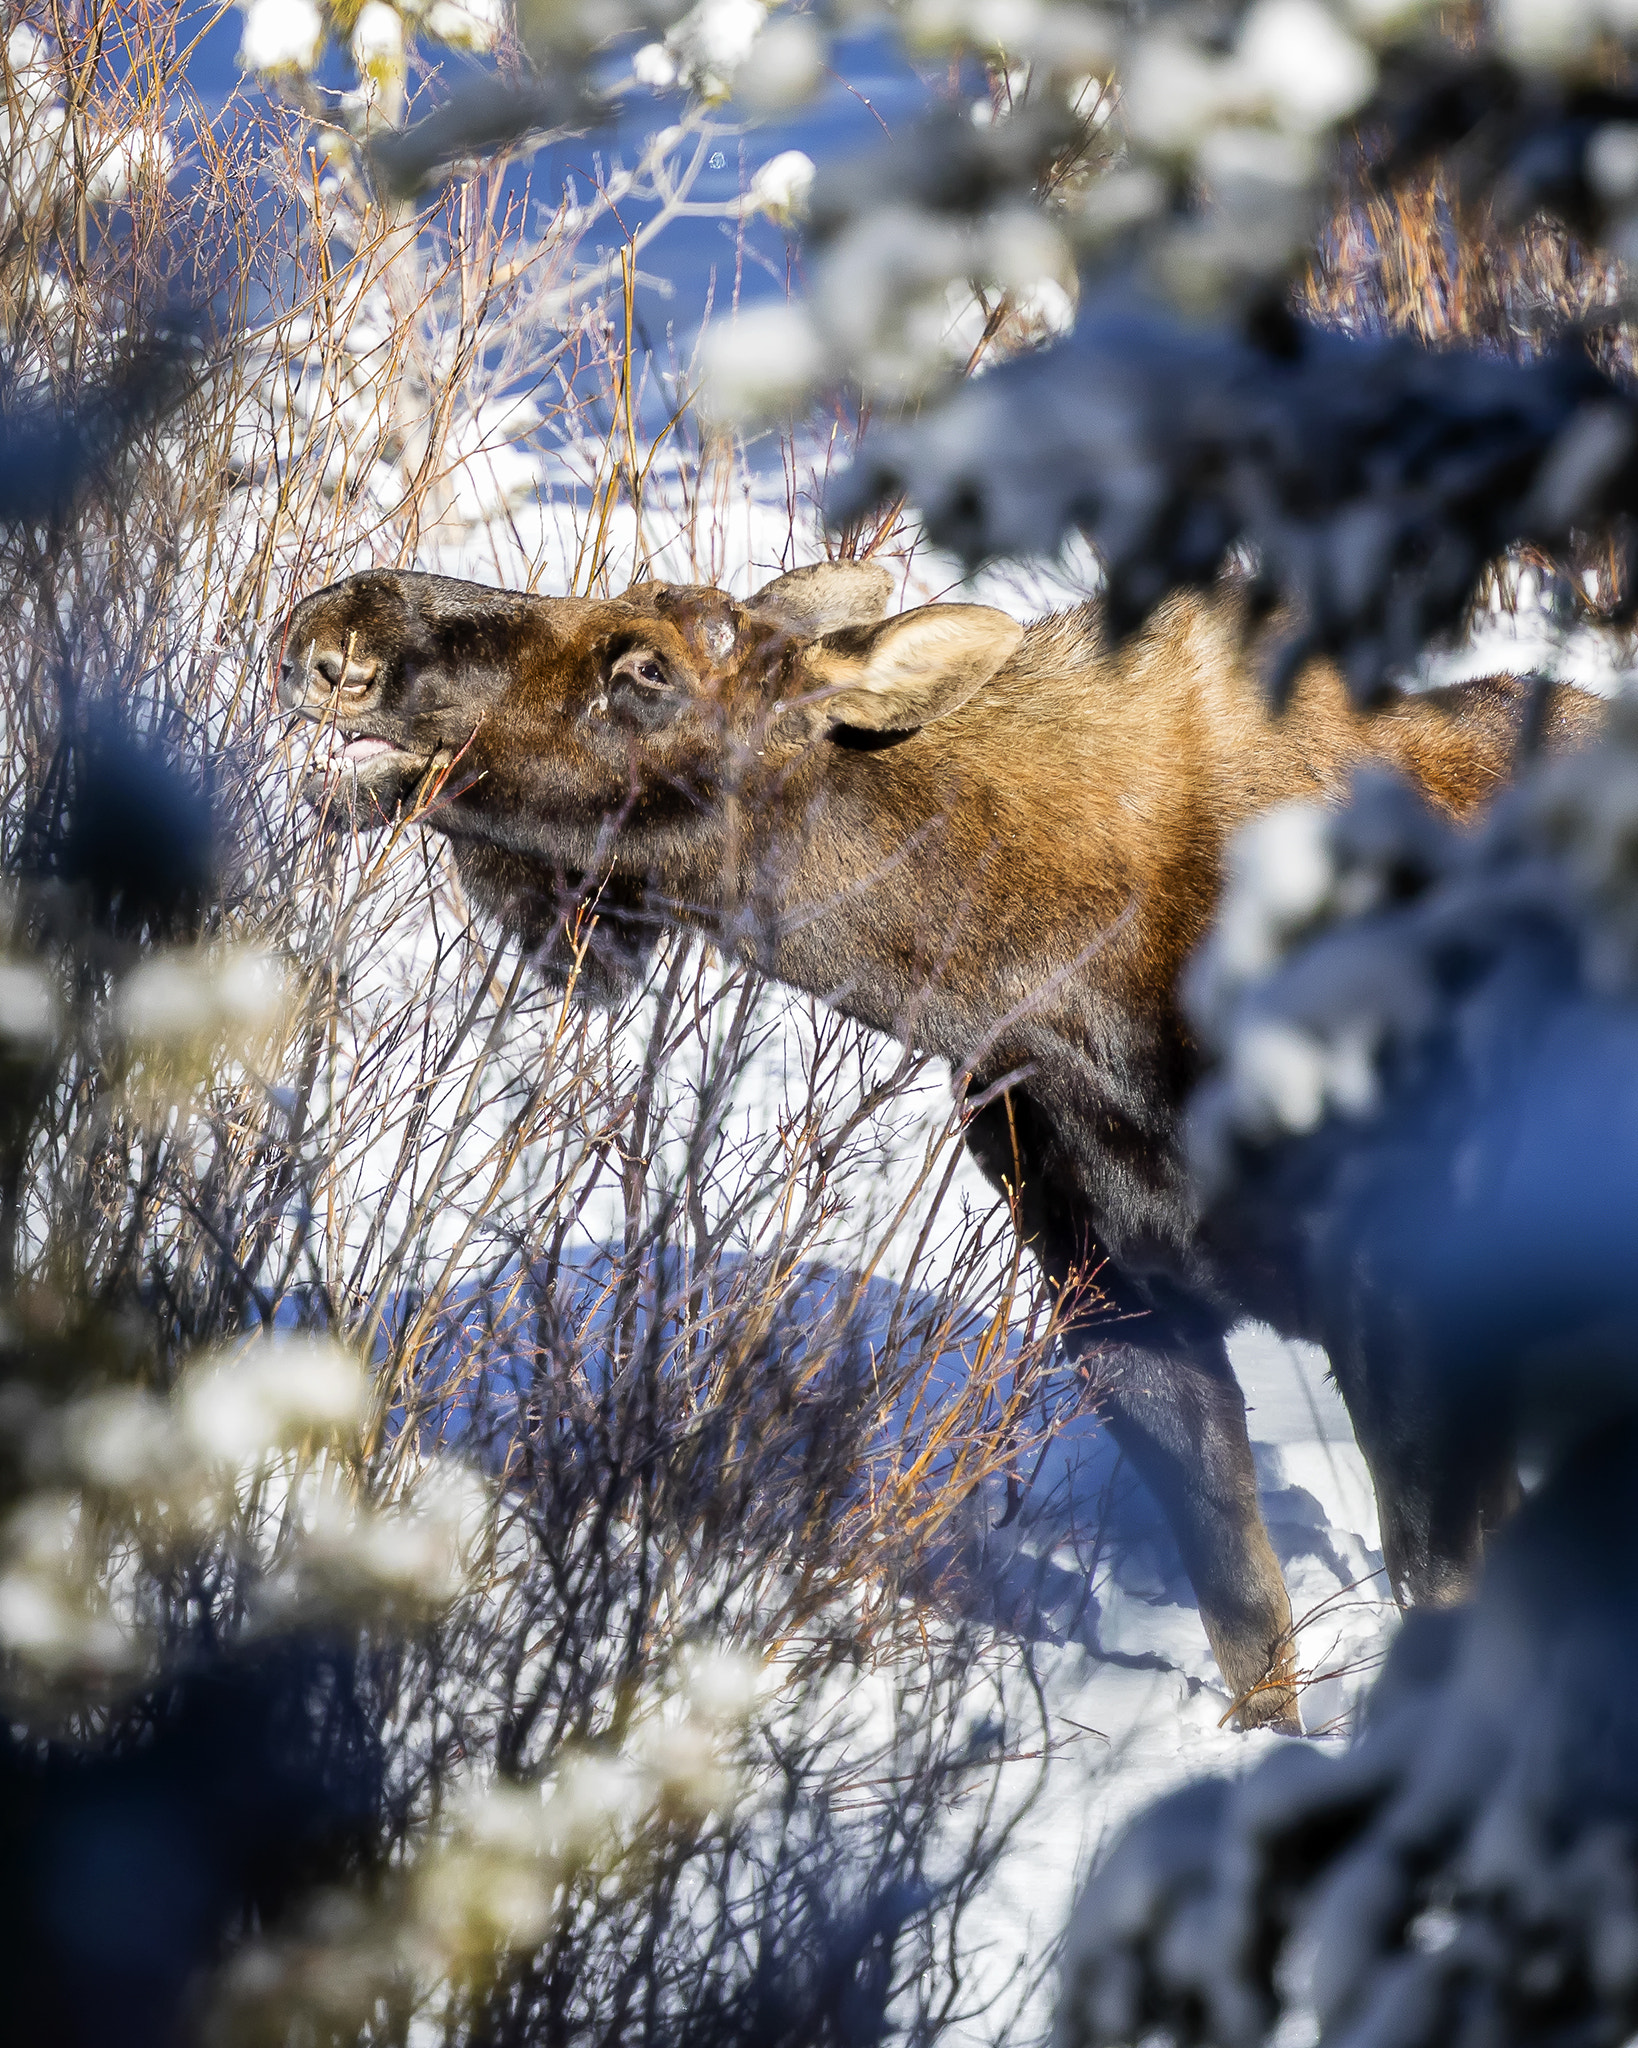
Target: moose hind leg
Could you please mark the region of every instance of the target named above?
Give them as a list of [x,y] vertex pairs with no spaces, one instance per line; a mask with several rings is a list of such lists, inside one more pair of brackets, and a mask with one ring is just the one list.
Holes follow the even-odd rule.
[[1099,1409],[1115,1441],[1160,1504],[1175,1534],[1214,1655],[1236,1706],[1237,1725],[1301,1732],[1293,1676],[1290,1599],[1261,1514],[1242,1392],[1233,1376],[1221,1336],[1176,1349],[1156,1350],[1130,1345],[1088,1347],[1081,1362],[1094,1375]]
[[1359,1348],[1362,1355],[1339,1343],[1332,1367],[1373,1480],[1378,1502],[1383,1553],[1393,1591],[1401,1605],[1450,1605],[1470,1596],[1487,1539],[1518,1505],[1519,1489],[1513,1418],[1503,1390],[1449,1384],[1450,1378],[1410,1355],[1408,1346]]

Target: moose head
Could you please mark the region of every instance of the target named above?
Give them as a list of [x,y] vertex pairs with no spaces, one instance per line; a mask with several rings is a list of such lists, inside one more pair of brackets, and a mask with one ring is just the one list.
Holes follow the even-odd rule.
[[[606,994],[626,985],[664,923],[732,924],[743,936],[781,893],[772,871],[790,867],[826,750],[880,748],[960,710],[1015,653],[1022,629],[1007,615],[978,605],[932,605],[883,620],[892,578],[877,564],[837,561],[784,574],[742,605],[718,589],[640,582],[618,599],[539,598],[424,574],[370,570],[318,591],[295,608],[277,648],[279,702],[317,724],[305,795],[362,829],[411,812],[452,839],[468,891],[518,931],[548,970],[567,971],[580,936],[578,986]],[[769,840],[776,823],[785,827],[782,853]]]

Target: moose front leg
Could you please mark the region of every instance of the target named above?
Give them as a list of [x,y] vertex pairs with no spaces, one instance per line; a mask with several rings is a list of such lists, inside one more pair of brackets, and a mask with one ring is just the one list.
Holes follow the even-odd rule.
[[1301,1732],[1292,1674],[1291,1605],[1261,1514],[1242,1395],[1220,1338],[1175,1350],[1088,1341],[1075,1346],[1095,1385],[1098,1410],[1119,1447],[1160,1504],[1175,1534],[1210,1643],[1236,1708],[1237,1725]]
[[1093,1382],[1098,1409],[1113,1437],[1168,1517],[1198,1601],[1207,1636],[1235,1705],[1238,1725],[1301,1732],[1292,1674],[1290,1601],[1261,1514],[1242,1394],[1232,1374],[1222,1334],[1210,1310],[1179,1298],[1177,1314],[1167,1314],[1111,1260],[1093,1232],[1058,1126],[1024,1087],[984,1100],[967,1122],[966,1141],[981,1169],[1006,1196],[1022,1233],[1056,1287],[1082,1289],[1090,1276],[1096,1295],[1096,1317],[1066,1331],[1066,1340]]

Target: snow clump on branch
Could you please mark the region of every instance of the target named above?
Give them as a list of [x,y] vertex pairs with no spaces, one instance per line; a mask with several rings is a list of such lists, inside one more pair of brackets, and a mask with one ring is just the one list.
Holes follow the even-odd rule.
[[664,46],[674,63],[676,79],[708,101],[727,97],[737,73],[750,57],[769,13],[761,0],[700,0],[667,33]]
[[781,152],[761,165],[753,176],[747,202],[749,210],[766,212],[780,219],[793,220],[805,215],[815,176],[815,164],[804,151],[792,149]]
[[506,19],[504,0],[434,0],[422,19],[422,26],[427,36],[450,47],[480,53],[492,50],[504,30]]
[[508,17],[505,0],[432,0],[432,4],[391,5],[389,0],[364,0],[363,7],[325,10],[314,0],[243,0],[244,22],[239,53],[240,68],[269,77],[302,81],[317,69],[333,28],[341,30],[362,83],[384,97],[400,91],[405,70],[407,46],[416,34],[456,49],[482,54],[496,47]]
[[318,63],[327,34],[324,18],[313,0],[248,0],[238,60],[244,70],[273,75],[312,73]]
[[1262,1143],[1314,1128],[1326,1112],[1367,1115],[1380,1101],[1379,1063],[1412,1059],[1426,1034],[1447,1029],[1452,1009],[1490,1001],[1490,980],[1526,940],[1565,956],[1585,993],[1626,1001],[1638,987],[1638,708],[1615,704],[1603,742],[1545,759],[1499,800],[1481,827],[1465,833],[1438,816],[1396,776],[1362,773],[1346,808],[1285,805],[1244,829],[1231,846],[1225,890],[1213,929],[1184,977],[1189,1016],[1221,1067],[1197,1092],[1190,1114],[1196,1162],[1208,1186],[1219,1185],[1236,1142]]

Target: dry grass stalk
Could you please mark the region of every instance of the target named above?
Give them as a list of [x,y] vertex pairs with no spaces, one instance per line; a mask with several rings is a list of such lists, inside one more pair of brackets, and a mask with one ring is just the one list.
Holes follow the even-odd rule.
[[[1515,357],[1533,354],[1572,331],[1583,330],[1600,364],[1620,378],[1633,374],[1633,337],[1627,325],[1609,320],[1618,285],[1609,267],[1549,216],[1537,215],[1518,228],[1503,229],[1489,216],[1459,203],[1437,165],[1414,173],[1387,188],[1374,183],[1363,154],[1297,291],[1297,305],[1307,316],[1357,335],[1410,334],[1427,346],[1476,345]],[[1474,604],[1475,621],[1496,609],[1511,611],[1547,600],[1565,615],[1607,615],[1619,601],[1618,549],[1613,540],[1587,538],[1562,562],[1533,549],[1518,549],[1496,565]]]

